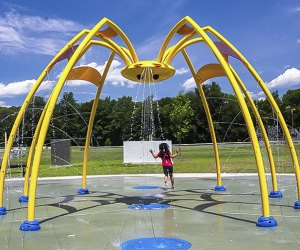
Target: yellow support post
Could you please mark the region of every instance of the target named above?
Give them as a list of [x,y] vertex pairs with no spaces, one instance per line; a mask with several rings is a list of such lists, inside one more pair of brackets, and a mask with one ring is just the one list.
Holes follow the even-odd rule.
[[24,101],[16,118],[12,128],[10,134],[7,144],[7,146],[4,152],[2,162],[0,174],[0,215],[1,213],[1,207],[4,212],[2,213],[6,215],[6,210],[3,206],[3,197],[4,185],[7,168],[10,152],[18,129],[21,123],[23,115],[27,109],[34,95],[40,86],[42,82],[49,72],[54,65],[54,62],[68,49],[80,39],[83,35],[87,33],[87,30],[84,30],[80,32],[64,46],[58,54],[54,57],[41,74],[38,78],[30,91]]
[[134,63],[138,62],[139,60],[133,46],[130,41],[126,35],[115,23],[108,19],[107,20],[107,25],[109,26],[120,36],[127,46],[128,50],[129,50],[132,57]]
[[109,39],[106,39],[106,42],[103,42],[95,40],[90,41],[90,45],[96,45],[105,47],[113,51],[123,60],[126,65],[131,64],[131,61],[127,58],[131,55],[127,55],[126,50],[122,50],[118,45]]
[[[23,195],[19,198],[19,202],[28,202],[29,184],[29,180],[30,176],[33,157],[34,157],[35,149],[38,138],[45,114],[51,98],[51,94],[43,110],[36,128],[31,145],[27,161],[24,183],[23,191]],[[102,46],[107,48],[118,53],[118,51],[114,51],[116,50],[108,44],[104,42],[93,40],[88,43],[88,44],[85,48],[80,54],[79,58],[89,49],[91,45],[93,45]],[[127,60],[121,56],[123,55],[118,54],[123,60]]]
[[193,34],[187,35],[178,42],[176,43],[177,44],[171,47],[172,48],[169,52],[162,60],[164,63],[170,64],[173,59],[178,52],[178,50],[183,44],[194,36],[195,36],[194,32]]
[[294,166],[297,185],[298,199],[295,203],[294,208],[299,209],[300,209],[300,174],[299,163],[295,147],[289,131],[285,121],[281,112],[277,104],[269,90],[262,79],[256,71],[248,61],[230,42],[218,32],[214,29],[210,27],[205,27],[206,30],[214,35],[221,41],[230,47],[242,60],[244,64],[249,71],[255,79],[259,85],[266,96],[270,104],[275,111],[278,117],[278,119],[285,137],[288,144],[291,156]]
[[257,226],[264,226],[265,224],[275,226],[278,224],[270,214],[267,186],[265,172],[261,153],[260,148],[253,123],[248,109],[245,101],[234,76],[230,69],[228,64],[214,43],[201,27],[194,21],[189,17],[185,17],[185,20],[192,26],[214,54],[219,62],[223,68],[232,86],[240,106],[247,126],[253,149],[256,161],[258,172],[261,194],[262,204],[262,208],[263,216],[258,219]]
[[84,154],[83,161],[82,183],[82,188],[79,189],[77,193],[80,194],[88,194],[89,192],[87,188],[86,187],[87,165],[91,137],[92,129],[96,112],[98,105],[99,100],[103,85],[110,67],[112,62],[115,55],[114,51],[110,56],[108,60],[102,76],[101,81],[98,86],[97,92],[94,100],[90,117],[88,127],[85,144]]
[[[269,140],[261,119],[260,116],[252,99],[242,82],[237,79],[237,81],[246,97],[249,101],[253,103],[253,106],[250,102],[250,106],[251,106],[253,110],[257,120],[260,125],[267,152],[269,160],[272,178],[272,182],[273,190],[271,191],[269,196],[273,198],[277,198],[282,197],[282,194],[278,189],[275,166],[271,148]],[[183,50],[190,45],[194,44],[195,43],[203,42],[203,38],[196,38],[191,40],[185,39],[188,37],[186,37],[180,41],[175,45],[171,47],[172,55],[170,55],[171,53],[170,51],[163,59],[165,63],[170,63],[178,52]],[[181,42],[184,40],[184,43]],[[231,69],[234,69],[231,67],[230,65]],[[235,75],[237,75],[236,73],[235,71]]]
[[220,161],[218,147],[213,123],[209,107],[203,90],[202,85],[199,84],[195,70],[191,61],[186,51],[184,49],[181,51],[187,63],[192,74],[198,89],[204,108],[209,127],[211,137],[213,145],[215,161],[216,163],[217,182],[217,186],[215,188],[216,191],[225,191],[226,189],[222,184],[221,174]]
[[36,145],[39,135],[40,131],[43,121],[49,102],[50,98],[51,100],[51,94],[43,110],[36,128],[35,131],[32,141],[30,149],[27,160],[27,164],[26,166],[24,184],[23,191],[23,195],[19,198],[19,202],[28,202],[29,184],[30,173],[33,159]]
[[160,49],[157,59],[158,62],[162,62],[165,53],[168,45],[175,34],[185,23],[186,22],[186,18],[184,18],[178,22],[171,30],[168,34],[163,43]]
[[230,68],[246,98],[247,99],[261,130],[265,146],[268,156],[270,167],[272,179],[272,183],[273,189],[270,193],[269,197],[275,198],[282,197],[282,195],[280,191],[278,191],[278,186],[277,182],[275,165],[271,147],[269,139],[262,120],[260,115],[254,102],[251,97],[251,96],[240,78],[236,72],[230,64],[229,66]]
[[58,81],[56,86],[53,91],[44,119],[41,129],[38,141],[36,147],[35,155],[33,163],[30,183],[29,192],[28,212],[27,221],[21,224],[20,229],[24,231],[33,230],[39,230],[40,228],[38,221],[34,220],[35,216],[35,204],[36,192],[38,173],[44,143],[47,133],[49,125],[55,106],[57,100],[62,88],[69,73],[75,64],[78,58],[88,43],[100,28],[105,25],[108,19],[104,17],[99,23],[95,25],[82,41],[72,56],[69,60]]

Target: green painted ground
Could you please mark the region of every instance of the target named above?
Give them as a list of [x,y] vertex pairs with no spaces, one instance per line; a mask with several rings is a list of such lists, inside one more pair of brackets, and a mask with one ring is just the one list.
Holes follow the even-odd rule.
[[[161,165],[140,165],[122,164],[123,156],[122,147],[100,147],[98,148],[92,148],[90,152],[90,160],[88,164],[88,175],[117,174],[132,174],[161,173]],[[198,173],[215,172],[215,165],[212,145],[199,145],[197,146],[181,146],[180,154],[174,161],[174,169],[176,173]],[[251,146],[247,144],[223,144],[219,146],[222,173],[223,172],[247,173],[256,172],[256,168],[255,161]],[[68,176],[81,175],[83,152],[77,147],[72,147],[72,154],[71,158],[72,166],[64,167],[56,167],[50,166],[50,149],[45,149],[43,155],[39,175],[44,177],[51,176]],[[290,156],[289,151],[286,145],[273,145],[272,149],[278,173],[291,173],[294,171]],[[270,172],[269,169],[267,155],[265,150],[262,146],[262,152],[265,164],[266,172]],[[13,169],[10,173],[14,176],[21,176],[20,169]],[[26,156],[22,159],[14,159],[12,163],[26,163]],[[300,155],[300,145],[296,145],[298,155]]]

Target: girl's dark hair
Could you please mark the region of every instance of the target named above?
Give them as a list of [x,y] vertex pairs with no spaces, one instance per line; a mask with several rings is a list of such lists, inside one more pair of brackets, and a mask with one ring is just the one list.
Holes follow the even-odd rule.
[[169,146],[167,143],[162,143],[159,145],[160,155],[160,156],[165,158],[170,159]]

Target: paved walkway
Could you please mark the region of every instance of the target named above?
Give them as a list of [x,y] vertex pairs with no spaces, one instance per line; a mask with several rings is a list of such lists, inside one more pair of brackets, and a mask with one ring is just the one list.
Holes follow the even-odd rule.
[[[278,226],[273,228],[261,228],[254,226],[261,213],[261,199],[256,175],[228,175],[224,177],[223,183],[227,188],[227,192],[216,192],[212,190],[216,184],[214,175],[192,175],[193,177],[185,175],[176,175],[176,190],[162,188],[147,190],[137,190],[132,188],[139,185],[153,185],[162,186],[163,180],[162,175],[132,176],[101,176],[88,178],[88,186],[90,194],[81,196],[76,194],[76,190],[80,187],[81,182],[80,178],[43,179],[39,180],[37,196],[36,219],[41,222],[41,230],[36,232],[22,232],[18,229],[20,224],[26,217],[27,212],[26,204],[18,203],[18,198],[21,194],[22,188],[22,180],[7,181],[4,205],[8,208],[8,215],[1,217],[0,234],[0,249],[119,249],[120,243],[132,239],[146,237],[173,237],[188,241],[192,244],[192,249],[300,249],[299,233],[300,229],[300,211],[293,208],[293,204],[297,198],[295,180],[293,175],[279,175],[279,187],[285,197],[281,199],[270,199],[271,215],[278,221]],[[169,208],[162,210],[129,210],[127,205],[140,204],[159,203],[170,204]],[[268,177],[269,187],[271,187],[270,177]]]

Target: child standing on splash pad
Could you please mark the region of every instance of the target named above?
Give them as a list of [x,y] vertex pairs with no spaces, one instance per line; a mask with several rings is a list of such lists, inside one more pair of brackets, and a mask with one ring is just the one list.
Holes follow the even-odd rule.
[[153,157],[156,158],[161,158],[162,162],[163,171],[165,176],[164,177],[165,185],[167,188],[168,184],[168,176],[170,176],[171,181],[172,185],[172,189],[174,189],[174,185],[173,168],[173,163],[172,158],[174,158],[178,155],[179,151],[180,150],[176,149],[176,154],[173,155],[169,149],[169,147],[167,143],[161,143],[159,146],[159,151],[156,155],[151,148],[150,150],[149,150]]

